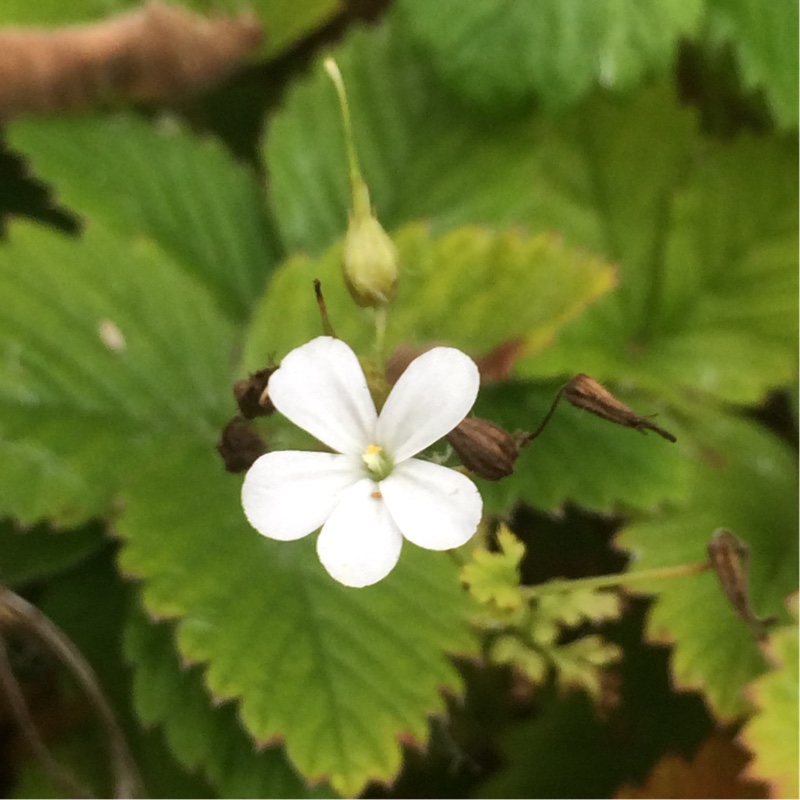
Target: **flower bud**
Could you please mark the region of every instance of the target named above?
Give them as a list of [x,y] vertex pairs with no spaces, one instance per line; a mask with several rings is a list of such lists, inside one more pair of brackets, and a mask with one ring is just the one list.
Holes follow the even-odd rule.
[[377,219],[371,212],[351,214],[345,241],[342,266],[345,281],[351,295],[357,304],[362,307],[381,307],[387,305],[395,297],[398,277],[398,255],[395,246]]
[[519,447],[513,436],[498,426],[486,420],[475,417],[467,417],[458,426],[445,437],[458,455],[463,465],[480,477],[492,481],[498,480],[513,473],[519,451]]
[[362,307],[382,308],[392,301],[396,292],[398,273],[398,255],[393,243],[377,219],[371,205],[368,188],[361,174],[351,125],[350,114],[344,82],[336,62],[329,58],[323,63],[336,89],[340,103],[349,167],[349,177],[352,205],[347,233],[344,241],[343,268],[345,282],[355,302]]

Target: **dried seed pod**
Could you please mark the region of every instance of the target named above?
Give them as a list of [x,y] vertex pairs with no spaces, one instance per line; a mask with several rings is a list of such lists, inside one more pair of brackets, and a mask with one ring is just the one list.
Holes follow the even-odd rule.
[[750,601],[748,584],[749,576],[750,550],[744,541],[728,529],[720,528],[715,531],[707,548],[710,563],[717,575],[724,593],[736,612],[746,623],[757,638],[766,637],[766,627],[775,617],[761,618],[755,614]]
[[518,444],[513,436],[498,426],[484,419],[473,417],[467,417],[458,426],[445,437],[458,455],[463,465],[480,477],[490,481],[498,480],[513,473],[519,450]]
[[563,396],[572,404],[614,423],[641,431],[652,430],[664,438],[672,442],[676,442],[676,437],[656,424],[651,420],[638,414],[615,398],[612,394],[593,378],[585,374],[578,374],[563,387]]
[[227,472],[238,473],[248,470],[255,460],[267,452],[267,447],[261,436],[249,426],[247,420],[240,416],[236,416],[226,425],[216,446],[218,452],[223,460]]
[[267,416],[273,413],[275,409],[267,394],[267,387],[270,376],[276,371],[277,367],[268,367],[251,374],[248,379],[242,379],[235,382],[233,388],[233,393],[242,416],[246,419],[251,419],[261,416]]

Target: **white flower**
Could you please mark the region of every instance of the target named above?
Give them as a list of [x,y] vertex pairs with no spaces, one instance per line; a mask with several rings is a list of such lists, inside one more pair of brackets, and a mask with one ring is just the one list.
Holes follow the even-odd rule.
[[467,415],[477,396],[480,373],[471,358],[453,348],[437,347],[416,358],[400,377],[378,416],[357,356],[343,341],[328,337],[319,337],[289,353],[269,380],[269,396],[277,410],[337,453],[284,451],[263,454],[248,471],[242,489],[242,506],[251,525],[264,536],[285,541],[298,539],[322,527],[316,548],[323,566],[337,581],[352,587],[368,586],[384,578],[399,560],[403,537],[423,548],[441,551],[462,545],[474,534],[482,513],[482,501],[475,485],[460,472],[412,457],[447,434]]

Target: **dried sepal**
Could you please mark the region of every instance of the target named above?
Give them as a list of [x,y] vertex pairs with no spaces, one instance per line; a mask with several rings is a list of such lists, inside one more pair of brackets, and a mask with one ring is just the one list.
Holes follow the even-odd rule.
[[270,376],[276,371],[278,367],[268,367],[251,374],[247,379],[242,379],[235,382],[233,388],[234,396],[242,416],[246,419],[251,419],[261,416],[267,416],[273,413],[275,409],[269,398],[267,387]]
[[236,416],[225,427],[216,446],[217,451],[223,460],[226,471],[233,473],[239,473],[247,471],[258,458],[267,452],[267,447],[262,437],[251,428],[245,417]]

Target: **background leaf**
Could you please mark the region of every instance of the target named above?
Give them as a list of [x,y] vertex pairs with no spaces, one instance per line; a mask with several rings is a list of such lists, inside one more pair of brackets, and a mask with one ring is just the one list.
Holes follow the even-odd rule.
[[[797,587],[797,508],[795,496],[796,459],[786,446],[751,424],[731,418],[705,419],[702,439],[706,447],[697,454],[689,503],[666,514],[629,525],[621,534],[617,543],[634,554],[635,570],[704,561],[710,536],[717,527],[727,527],[744,540],[751,550],[750,595],[756,614],[780,613],[785,597]],[[648,621],[648,634],[653,640],[674,642],[673,669],[677,686],[703,690],[716,714],[728,720],[748,709],[741,689],[765,669],[765,661],[749,629],[729,605],[713,571],[700,574],[652,582],[644,588],[658,595]]]
[[[434,239],[422,225],[409,225],[397,233],[395,240],[403,267],[397,297],[388,316],[386,339],[389,351],[400,342],[420,344],[443,340],[476,356],[512,339],[521,339],[521,354],[535,353],[552,340],[560,326],[613,285],[613,270],[609,265],[548,237],[527,238],[514,231],[494,232],[472,227],[455,230]],[[368,352],[375,333],[371,317],[356,309],[341,277],[341,248],[335,245],[319,260],[299,256],[288,262],[277,272],[255,316],[243,355],[246,369],[263,368],[267,354],[281,355],[321,332],[312,283],[320,278],[328,310],[337,334],[360,352]]]
[[740,774],[747,761],[747,753],[727,736],[719,731],[704,741],[691,761],[674,754],[669,754],[661,758],[641,787],[626,785],[620,788],[615,795],[616,798],[647,798],[684,796],[758,798],[767,796],[762,785],[746,781]]
[[215,420],[224,419],[228,361],[232,343],[231,329],[207,293],[181,271],[173,261],[146,239],[132,244],[94,223],[79,242],[31,225],[18,224],[12,232],[10,243],[0,248],[0,289],[5,300],[0,316],[0,349],[5,355],[0,372],[0,455],[4,484],[0,511],[30,522],[47,516],[66,526],[108,511],[119,484],[135,464],[152,457],[147,447],[161,435],[168,435],[177,427],[213,442]]
[[797,598],[795,593],[788,604],[792,623],[779,627],[772,632],[766,645],[766,651],[773,669],[755,680],[749,687],[748,696],[756,704],[757,712],[745,725],[740,738],[755,755],[747,770],[750,777],[767,782],[771,788],[770,796],[791,797],[798,793],[799,784],[797,755],[798,749],[798,655]]
[[[625,102],[594,96],[571,113],[554,120],[530,113],[488,124],[455,105],[408,41],[396,19],[391,17],[376,32],[355,31],[336,53],[349,94],[357,147],[379,217],[388,230],[410,219],[430,218],[434,232],[467,223],[520,224],[533,233],[555,230],[566,241],[619,264],[619,289],[564,329],[555,345],[532,363],[521,365],[521,375],[547,377],[586,372],[601,380],[624,380],[677,401],[699,392],[736,403],[757,402],[767,389],[792,379],[796,372],[797,299],[796,151],[787,143],[745,137],[723,143],[702,136],[693,113],[681,107],[670,89],[654,87]],[[269,131],[265,150],[277,223],[289,249],[321,250],[344,233],[349,201],[341,124],[332,86],[321,68],[292,89]]]
[[193,278],[201,280],[223,312],[236,323],[245,320],[276,262],[278,246],[270,232],[262,191],[254,175],[232,159],[217,140],[190,135],[175,119],[165,118],[155,124],[133,116],[118,115],[110,117],[90,116],[39,121],[19,121],[11,127],[11,142],[32,160],[36,173],[55,184],[59,199],[91,224],[98,222],[134,244],[144,238],[152,240]]
[[296,797],[329,796],[331,791],[323,786],[311,790],[289,766],[281,749],[276,747],[256,751],[255,743],[248,737],[237,718],[234,703],[214,708],[202,682],[202,670],[198,667],[180,668],[170,625],[149,623],[142,613],[134,613],[128,621],[125,633],[125,653],[135,666],[133,697],[139,718],[146,724],[163,723],[165,736],[173,753],[186,767],[194,770],[200,767],[222,797]]
[[23,528],[8,520],[0,521],[0,578],[5,585],[13,587],[34,581],[42,581],[81,563],[104,545],[103,526],[95,522],[78,529],[66,531],[55,530],[43,524],[30,528]]
[[795,35],[798,25],[798,5],[791,0],[776,0],[765,5],[755,0],[709,0],[709,34],[711,41],[729,43],[736,53],[744,80],[748,86],[762,90],[778,124],[784,127],[796,127],[798,122],[798,54]]
[[404,18],[448,85],[465,99],[481,107],[501,108],[536,99],[550,109],[562,109],[575,103],[597,84],[610,89],[627,89],[649,74],[669,70],[675,57],[677,39],[696,31],[704,9],[703,0],[599,0],[589,5],[569,0],[540,0],[536,2],[489,0],[479,0],[466,6],[456,1],[428,3],[423,0],[400,0]]

